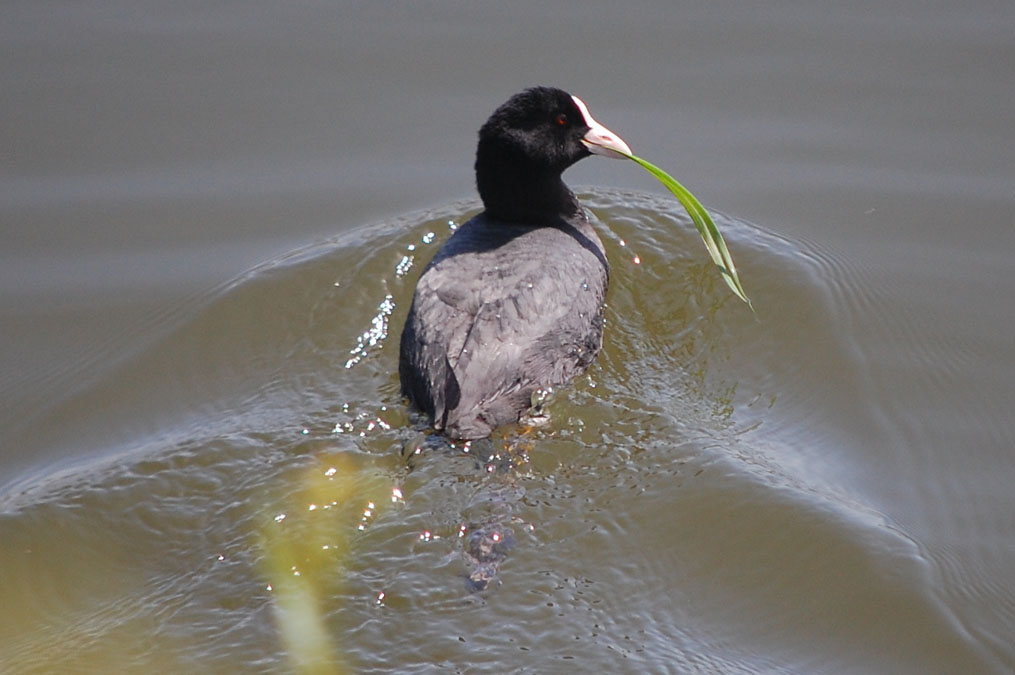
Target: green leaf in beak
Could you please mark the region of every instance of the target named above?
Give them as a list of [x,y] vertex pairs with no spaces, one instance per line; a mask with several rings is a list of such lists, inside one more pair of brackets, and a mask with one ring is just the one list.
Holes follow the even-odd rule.
[[694,195],[666,172],[640,157],[614,150],[637,163],[658,179],[678,200],[685,208],[701,235],[712,260],[719,268],[724,280],[731,290],[753,310],[753,306],[745,292],[738,276],[735,265],[723,238],[707,211]]

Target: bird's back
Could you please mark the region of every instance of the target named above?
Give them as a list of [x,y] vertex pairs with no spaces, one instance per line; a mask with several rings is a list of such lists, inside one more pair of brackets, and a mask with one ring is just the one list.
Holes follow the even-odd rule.
[[458,229],[424,271],[419,281],[402,336],[399,367],[403,392],[422,410],[432,417],[435,427],[456,438],[479,438],[488,435],[496,426],[517,421],[529,407],[534,390],[568,382],[591,364],[602,345],[602,312],[609,271],[602,244],[581,210],[566,220],[560,219],[551,225],[533,226],[492,222],[482,213]]

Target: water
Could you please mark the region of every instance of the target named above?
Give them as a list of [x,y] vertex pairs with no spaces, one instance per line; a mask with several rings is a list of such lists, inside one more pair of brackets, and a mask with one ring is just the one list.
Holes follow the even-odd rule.
[[[1012,213],[1015,17],[1009,5],[982,2],[957,8],[900,2],[877,6],[781,2],[759,7],[588,6],[578,18],[526,4],[514,10],[326,5],[116,5],[15,4],[0,33],[11,55],[3,64],[0,287],[0,577],[0,670],[7,672],[260,672],[323,671],[628,672],[1005,672],[1015,668],[1015,535],[1012,461]],[[589,158],[567,173],[603,234],[613,266],[604,351],[594,367],[550,404],[551,422],[525,438],[527,462],[490,473],[476,456],[503,445],[413,450],[420,439],[398,394],[396,345],[415,277],[452,228],[479,208],[471,193],[471,156],[479,123],[509,94],[534,82],[562,85],[586,99],[593,114],[714,207],[757,313],[730,296],[678,204],[632,164]],[[501,528],[514,542],[488,591],[469,592],[468,537],[486,526]]]

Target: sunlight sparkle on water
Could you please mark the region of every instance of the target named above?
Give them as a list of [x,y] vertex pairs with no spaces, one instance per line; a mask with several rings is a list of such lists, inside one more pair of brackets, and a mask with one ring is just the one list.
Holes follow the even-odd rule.
[[405,276],[412,268],[414,260],[413,256],[407,255],[403,255],[400,261],[396,264],[395,271],[396,276]]
[[360,522],[356,528],[361,531],[365,530],[370,521],[374,515],[374,511],[376,507],[375,503],[372,501],[368,501],[366,510],[364,509]]
[[379,344],[386,338],[388,330],[388,318],[391,314],[395,306],[392,297],[389,293],[378,306],[378,312],[371,320],[371,328],[357,338],[357,346],[349,351],[352,357],[345,363],[345,368],[350,369],[369,354],[369,349]]

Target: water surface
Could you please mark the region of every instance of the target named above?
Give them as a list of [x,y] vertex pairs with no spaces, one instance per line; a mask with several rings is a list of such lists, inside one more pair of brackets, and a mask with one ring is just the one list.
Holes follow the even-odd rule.
[[[609,672],[1005,672],[1015,668],[1015,541],[1012,454],[1012,226],[1015,18],[1008,4],[981,2],[954,8],[896,1],[879,7],[783,2],[757,7],[590,6],[577,18],[523,3],[509,15],[470,6],[372,8],[340,4],[167,6],[93,3],[13,5],[0,33],[5,45],[0,206],[0,467],[0,664],[5,672],[291,672],[306,658],[358,672],[605,670]],[[590,158],[568,172],[604,239],[613,265],[605,347],[594,368],[550,404],[551,422],[526,438],[525,462],[490,473],[476,457],[492,447],[425,448],[398,394],[396,341],[416,276],[443,239],[480,206],[471,195],[474,132],[493,107],[522,86],[561,85],[582,96],[598,118],[714,207],[757,313],[729,295],[680,207],[634,165]],[[498,527],[514,540],[488,591],[469,592],[469,534]]]

